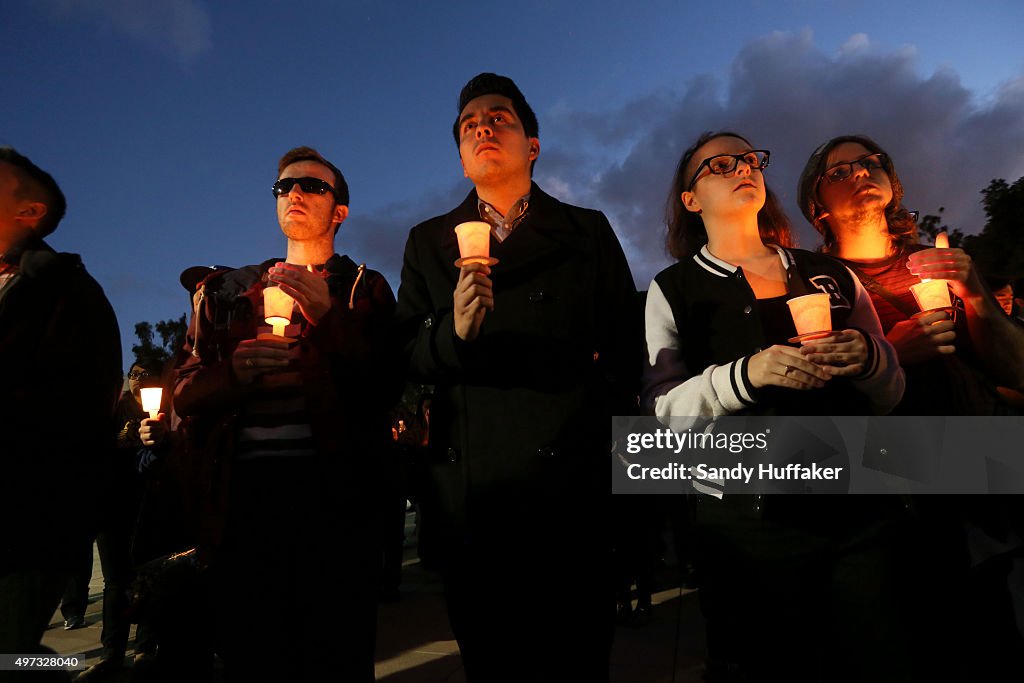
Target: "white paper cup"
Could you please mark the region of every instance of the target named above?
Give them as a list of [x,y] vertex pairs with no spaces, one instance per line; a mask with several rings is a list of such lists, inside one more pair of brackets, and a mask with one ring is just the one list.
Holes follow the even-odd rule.
[[793,298],[787,301],[795,326],[798,335],[802,335],[831,330],[831,319],[830,296],[825,293],[816,293]]

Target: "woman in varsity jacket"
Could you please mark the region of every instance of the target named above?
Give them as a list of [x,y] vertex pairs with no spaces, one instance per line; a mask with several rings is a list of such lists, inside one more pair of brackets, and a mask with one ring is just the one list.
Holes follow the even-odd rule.
[[[788,220],[762,178],[770,155],[734,133],[719,132],[703,134],[679,161],[669,199],[668,249],[679,261],[657,275],[650,286],[646,306],[646,365],[642,398],[645,408],[667,423],[670,417],[714,417],[730,415],[860,415],[888,413],[903,395],[904,377],[864,287],[846,267],[826,256],[791,248]],[[702,606],[708,627],[709,680],[880,680],[905,674],[898,602],[896,541],[901,527],[899,501],[847,496],[756,496],[725,494],[696,496],[696,526]],[[829,294],[833,333],[825,338],[789,343],[797,335],[786,300],[818,291]],[[876,609],[877,601],[892,595],[894,609]]]

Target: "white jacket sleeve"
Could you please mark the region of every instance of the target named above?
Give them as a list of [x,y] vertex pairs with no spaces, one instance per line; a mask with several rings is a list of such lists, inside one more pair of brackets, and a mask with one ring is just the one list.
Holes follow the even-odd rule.
[[903,396],[905,385],[905,376],[894,348],[885,337],[877,313],[865,288],[855,274],[850,270],[855,286],[856,297],[848,321],[849,327],[857,329],[864,334],[868,347],[868,357],[863,373],[852,379],[854,386],[870,399],[873,414],[882,415],[889,413],[899,402]]
[[670,305],[656,281],[652,282],[648,292],[645,314],[646,347],[641,404],[644,410],[655,415],[664,423],[668,417],[716,417],[737,412],[755,404],[747,369],[750,357],[746,356],[724,365],[712,365],[706,368],[687,368],[681,355],[680,335],[687,332],[678,330]]

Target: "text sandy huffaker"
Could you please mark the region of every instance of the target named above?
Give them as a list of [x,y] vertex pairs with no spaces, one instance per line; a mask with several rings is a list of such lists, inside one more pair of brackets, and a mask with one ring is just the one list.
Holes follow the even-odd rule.
[[724,481],[729,480],[740,481],[749,484],[755,473],[760,480],[839,480],[843,467],[823,467],[814,462],[808,466],[796,464],[781,466],[769,464],[760,464],[757,469],[738,465],[731,467],[712,467],[702,463],[691,466],[675,463],[659,467],[646,467],[633,463],[627,469],[627,475],[630,479],[667,480],[713,480]]

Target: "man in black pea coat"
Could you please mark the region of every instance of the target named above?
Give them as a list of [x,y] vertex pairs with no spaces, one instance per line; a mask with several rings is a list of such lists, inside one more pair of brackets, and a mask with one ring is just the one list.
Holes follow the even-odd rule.
[[[458,640],[468,681],[606,681],[614,613],[614,593],[609,570],[610,416],[635,411],[641,326],[631,313],[635,287],[620,244],[603,213],[561,203],[531,182],[532,168],[540,149],[536,117],[512,80],[492,74],[479,74],[462,89],[454,132],[464,171],[476,186],[459,208],[412,228],[406,248],[397,310],[414,378],[437,385],[430,415],[430,465],[422,502],[421,555],[441,568],[451,624]],[[482,220],[491,225],[490,249],[498,264],[454,266],[459,253],[454,227],[462,222]]]

